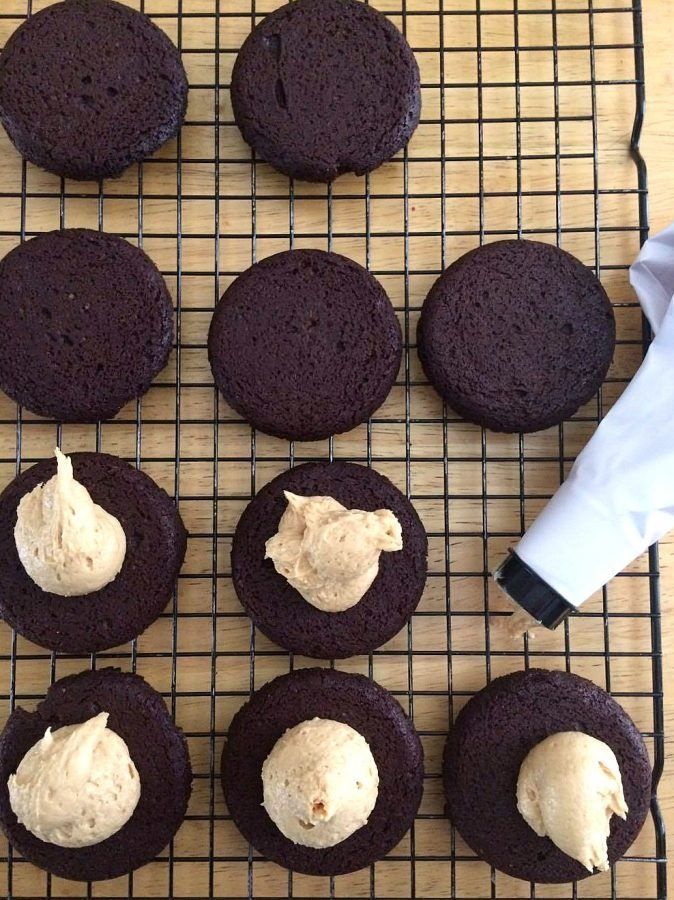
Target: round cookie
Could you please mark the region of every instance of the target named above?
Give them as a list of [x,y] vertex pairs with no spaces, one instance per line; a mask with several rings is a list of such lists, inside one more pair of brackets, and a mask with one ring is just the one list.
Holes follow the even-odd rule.
[[418,328],[418,352],[427,378],[451,407],[468,420],[500,432],[531,432],[554,426],[569,417],[594,396],[608,371],[615,345],[615,322],[611,304],[600,282],[589,269],[571,255],[551,245],[531,241],[511,240],[489,244],[471,251],[451,265],[433,286],[423,306]]
[[[342,658],[368,653],[386,642],[405,626],[418,604],[424,588],[427,570],[427,536],[413,505],[389,480],[374,470],[342,461],[330,463],[309,463],[286,471],[267,484],[248,505],[238,524],[232,544],[232,576],[237,595],[254,624],[269,638],[286,649],[304,656],[329,659]],[[346,507],[372,511],[385,508],[392,510],[402,526],[403,547],[401,551],[380,553],[378,576],[359,603],[342,612],[325,612],[311,605],[275,568],[271,559],[265,559],[265,542],[277,532],[280,520],[286,509],[285,490],[305,496],[331,496]]]
[[444,755],[444,779],[448,816],[471,848],[494,867],[514,877],[541,883],[564,883],[588,877],[589,871],[579,862],[566,855],[548,838],[539,837],[517,810],[516,789],[520,766],[531,749],[549,735],[564,731],[580,731],[606,743],[613,750],[620,766],[625,798],[629,809],[626,821],[613,815],[607,853],[611,864],[623,856],[638,835],[648,812],[651,796],[651,770],[647,751],[638,729],[623,708],[607,692],[585,679],[567,672],[532,669],[498,678],[472,698],[460,713],[448,738]]
[[[222,757],[223,786],[227,807],[243,836],[265,857],[291,870],[310,875],[336,875],[358,870],[380,859],[396,846],[411,826],[420,803],[423,784],[423,750],[413,725],[393,696],[379,685],[363,676],[327,669],[299,669],[277,678],[259,689],[232,719]],[[367,823],[345,840],[331,848],[315,849],[295,844],[283,835],[263,808],[262,765],[277,741],[287,729],[315,717],[335,720],[351,726],[367,740],[378,769],[379,789],[377,801]]]
[[235,119],[245,139],[263,159],[288,176],[309,181],[330,182],[344,172],[366,174],[388,160],[406,145],[419,122],[421,106],[420,76],[415,57],[404,36],[381,12],[357,0],[298,0],[272,12],[252,31],[240,50],[233,70],[231,94]]
[[280,253],[255,264],[233,282],[216,307],[209,334],[209,357],[215,380],[226,401],[252,425],[265,433],[291,440],[310,441],[345,432],[366,421],[385,400],[395,380],[401,362],[402,348],[401,330],[390,301],[380,283],[360,265],[340,255],[316,250],[299,250]]
[[118,576],[99,591],[82,596],[63,597],[44,592],[27,574],[18,556],[14,536],[18,505],[22,497],[56,473],[56,461],[51,459],[41,462],[19,475],[0,495],[0,617],[26,638],[43,647],[68,653],[96,652],[126,643],[140,634],[159,616],[168,603],[185,556],[187,534],[173,500],[150,477],[118,458],[106,453],[71,453],[75,478],[86,487],[94,501],[119,520],[125,532],[127,547],[124,563]]
[[128,166],[152,154],[179,131],[186,114],[188,84],[179,52],[165,33],[145,15],[113,0],[66,0],[43,9],[26,20],[9,39],[0,57],[0,120],[18,151],[29,161],[55,174],[79,180],[118,177]]
[[142,251],[116,236],[84,229],[48,232],[16,247],[0,263],[0,386],[12,399],[38,415],[66,422],[91,422],[113,418],[127,402],[145,393],[156,375],[166,366],[173,341],[173,307],[168,289],[156,266]]
[[[19,707],[11,713],[0,736],[0,824],[10,843],[27,860],[58,877],[80,881],[109,879],[123,875],[152,860],[171,840],[183,821],[191,792],[192,772],[186,740],[174,724],[160,695],[141,677],[111,667],[67,676],[54,683],[34,712],[28,712]],[[7,779],[14,773],[25,754],[44,734],[48,727],[54,729],[85,721],[101,712],[110,713],[107,726],[123,738],[140,777],[141,795],[133,815],[117,833],[96,845],[72,849],[41,841],[18,822],[10,805]]]

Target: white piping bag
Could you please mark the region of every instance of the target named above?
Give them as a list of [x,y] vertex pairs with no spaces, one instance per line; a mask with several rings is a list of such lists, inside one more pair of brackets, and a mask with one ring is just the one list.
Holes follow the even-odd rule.
[[553,628],[674,526],[674,225],[646,242],[630,271],[630,280],[655,335],[641,367],[576,460],[570,474],[506,560],[499,567],[494,575],[496,582],[518,606],[512,618],[511,632],[521,632],[536,624]]

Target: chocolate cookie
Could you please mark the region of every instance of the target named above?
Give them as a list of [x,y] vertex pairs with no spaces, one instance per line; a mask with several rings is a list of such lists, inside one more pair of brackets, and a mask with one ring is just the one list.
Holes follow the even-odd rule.
[[548,838],[539,837],[517,810],[516,789],[520,766],[531,749],[548,736],[563,731],[580,731],[606,743],[615,753],[621,772],[624,794],[629,810],[626,821],[613,815],[607,853],[612,864],[619,859],[636,839],[648,812],[651,796],[651,770],[647,751],[638,729],[624,710],[610,695],[590,681],[567,672],[533,669],[498,678],[472,698],[460,713],[448,737],[444,757],[444,780],[449,818],[473,850],[494,867],[516,878],[543,883],[571,882],[589,876],[587,868],[564,853]]
[[615,345],[615,323],[611,304],[600,282],[589,269],[571,255],[549,244],[520,240],[493,243],[471,251],[452,264],[436,282],[424,303],[418,328],[418,351],[426,376],[449,405],[468,420],[500,432],[532,432],[559,424],[595,395],[608,371]]
[[[0,736],[0,824],[13,848],[32,863],[59,877],[80,881],[109,879],[125,874],[152,860],[171,840],[183,821],[191,792],[192,771],[186,742],[181,731],[175,726],[160,695],[141,677],[111,667],[67,676],[54,683],[34,712],[27,712],[19,707],[12,712]],[[44,736],[46,729],[82,723],[101,712],[110,713],[107,726],[123,738],[138,772],[141,786],[140,799],[132,816],[118,832],[98,844],[73,849],[41,841],[18,822],[10,804],[7,782],[29,749]]]
[[287,175],[309,181],[329,182],[346,171],[362,175],[387,161],[406,145],[419,122],[421,105],[420,78],[416,60],[404,36],[381,12],[357,0],[298,0],[272,12],[253,31],[243,45],[234,66],[231,92],[234,115],[245,139],[268,163]]
[[49,171],[70,178],[84,180],[119,176],[128,166],[152,154],[179,131],[186,114],[188,85],[180,54],[167,35],[145,15],[113,0],[66,0],[39,11],[25,21],[9,39],[0,57],[0,119],[17,150],[28,160]]
[[266,433],[291,440],[311,441],[345,432],[366,421],[385,400],[395,380],[401,362],[402,346],[401,330],[389,299],[378,281],[357,263],[336,254],[315,250],[299,250],[280,253],[255,264],[234,281],[216,307],[209,334],[209,357],[215,381],[228,403],[254,426]]
[[113,418],[127,402],[145,393],[156,375],[166,366],[173,341],[173,306],[167,287],[155,265],[142,251],[118,237],[82,228],[46,233],[16,247],[0,263],[0,386],[11,398],[36,414],[66,422],[91,422]]
[[99,591],[82,596],[63,597],[44,592],[27,574],[18,556],[14,536],[18,504],[24,495],[56,474],[56,462],[52,459],[41,462],[19,475],[0,495],[0,617],[26,638],[43,647],[69,653],[96,652],[123,644],[139,635],[157,618],[167,605],[185,555],[187,534],[173,501],[150,477],[118,458],[107,454],[86,452],[71,454],[75,478],[86,487],[94,501],[120,521],[125,533],[127,545],[125,561],[118,576]]
[[[228,809],[244,837],[265,857],[293,871],[311,875],[336,875],[358,870],[380,859],[396,846],[411,826],[420,803],[423,783],[423,750],[413,725],[394,697],[379,685],[363,676],[327,669],[300,669],[276,678],[257,691],[233,718],[222,758],[223,788]],[[367,824],[332,848],[315,849],[295,844],[284,836],[269,817],[263,806],[262,765],[277,741],[287,729],[315,717],[335,720],[351,726],[367,740],[378,769],[379,779],[378,799]]]
[[[286,649],[305,656],[328,659],[343,658],[370,652],[390,639],[408,622],[422,595],[427,571],[427,538],[422,524],[412,504],[389,480],[374,470],[346,462],[304,464],[283,473],[261,489],[245,510],[238,524],[232,544],[232,576],[237,595],[255,625],[273,641]],[[370,588],[358,603],[343,612],[325,612],[311,605],[275,569],[271,559],[265,559],[265,542],[277,532],[280,520],[287,507],[284,490],[306,496],[331,496],[346,507],[372,511],[385,508],[392,510],[402,526],[403,550],[381,553],[378,574]]]

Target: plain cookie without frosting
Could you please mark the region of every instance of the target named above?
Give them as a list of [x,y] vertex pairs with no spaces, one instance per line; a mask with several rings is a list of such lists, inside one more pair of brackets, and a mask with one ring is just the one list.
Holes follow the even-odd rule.
[[352,429],[367,420],[384,402],[396,379],[402,356],[402,333],[392,305],[382,285],[363,267],[342,255],[312,249],[287,251],[267,258],[248,269],[231,284],[216,307],[208,338],[209,359],[216,383],[227,402],[253,426],[270,435],[297,441],[320,440]]
[[133,163],[144,159],[177,134],[186,115],[188,84],[180,53],[167,35],[144,14],[113,0],[65,0],[34,13],[11,35],[0,57],[0,119],[16,148],[29,161],[57,175],[80,180],[116,177]]
[[417,62],[407,40],[388,18],[371,6],[356,0],[298,0],[272,12],[254,29],[241,48],[233,70],[231,94],[235,119],[246,141],[258,152],[261,158],[288,176],[309,181],[329,182],[345,171],[363,175],[390,159],[407,144],[419,121],[421,106],[420,76]]
[[428,380],[455,411],[468,420],[500,432],[532,432],[551,427],[570,417],[596,394],[607,373],[615,345],[615,321],[612,307],[603,287],[592,271],[571,255],[551,245],[527,240],[511,240],[487,244],[466,254],[449,266],[432,288],[423,305],[417,333],[419,356]]
[[147,254],[117,236],[86,229],[68,229],[44,233],[18,246],[0,261],[0,387],[16,402],[40,416],[67,422],[87,423],[113,418],[126,403],[146,393],[156,375],[166,366],[172,346],[174,330],[172,300],[162,275]]

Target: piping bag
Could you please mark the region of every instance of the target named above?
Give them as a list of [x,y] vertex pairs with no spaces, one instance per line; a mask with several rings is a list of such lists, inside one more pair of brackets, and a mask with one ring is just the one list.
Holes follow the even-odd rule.
[[495,581],[516,605],[507,627],[516,636],[539,624],[553,630],[574,610],[674,526],[674,225],[646,241],[630,270],[630,280],[654,334],[654,338],[637,373],[579,455],[569,475],[511,553],[494,573]]

